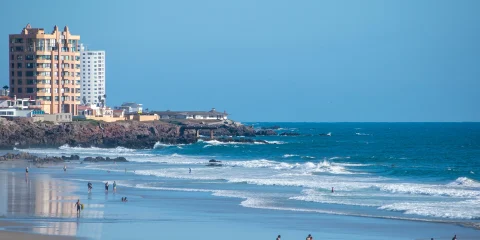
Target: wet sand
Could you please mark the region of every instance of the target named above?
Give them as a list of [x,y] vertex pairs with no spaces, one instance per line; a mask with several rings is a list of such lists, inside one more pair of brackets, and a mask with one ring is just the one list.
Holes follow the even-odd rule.
[[[65,236],[60,236],[44,235],[21,232],[4,231],[0,230],[0,239],[5,240],[20,240],[18,239],[27,240],[67,240],[76,239],[78,238]],[[25,227],[30,225],[16,222],[12,222],[0,220],[0,229],[6,228]]]

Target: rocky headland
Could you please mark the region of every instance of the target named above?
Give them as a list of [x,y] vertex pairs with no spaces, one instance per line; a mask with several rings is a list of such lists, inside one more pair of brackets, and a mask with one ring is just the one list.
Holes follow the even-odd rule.
[[[48,122],[34,122],[27,118],[19,118],[12,120],[8,120],[0,118],[0,149],[24,148],[37,147],[58,147],[67,144],[71,146],[113,148],[118,146],[136,149],[152,148],[158,142],[169,144],[184,144],[195,143],[197,140],[194,131],[188,130],[181,134],[181,129],[183,125],[179,125],[160,121],[145,122],[133,121],[121,121],[109,123],[96,121],[77,121],[66,123],[55,124]],[[254,128],[241,125],[220,125],[215,131],[215,136],[245,136],[252,137],[256,135]],[[206,136],[210,135],[209,131],[201,132]]]

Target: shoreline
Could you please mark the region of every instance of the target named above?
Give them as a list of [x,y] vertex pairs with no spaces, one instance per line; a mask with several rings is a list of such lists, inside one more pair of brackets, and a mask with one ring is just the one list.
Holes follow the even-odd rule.
[[69,240],[80,239],[76,237],[67,236],[45,235],[25,232],[23,231],[15,231],[15,228],[20,227],[32,227],[34,224],[27,224],[10,220],[5,220],[0,217],[0,239],[5,240],[16,240],[20,239],[27,240]]

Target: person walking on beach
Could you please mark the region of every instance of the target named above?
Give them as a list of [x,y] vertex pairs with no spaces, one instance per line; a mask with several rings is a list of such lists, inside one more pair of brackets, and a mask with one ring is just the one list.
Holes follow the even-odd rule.
[[275,239],[277,240],[281,240],[281,235],[277,235],[279,236]]
[[91,193],[92,185],[91,181],[90,183],[89,181],[87,185],[88,187],[88,192]]
[[29,170],[28,166],[27,168],[26,166],[26,176],[28,176]]
[[65,164],[63,168],[64,172],[66,172],[67,168]]
[[452,240],[457,240],[457,238],[455,234],[454,237],[453,236]]
[[80,214],[81,208],[81,204],[79,198],[75,205],[77,210],[77,216],[81,215]]
[[105,184],[105,192],[108,192],[108,189],[109,185],[107,181]]
[[116,181],[114,181],[113,186],[113,191],[115,194],[116,190]]
[[313,236],[312,238],[311,234],[309,234],[306,239],[307,240],[313,240]]

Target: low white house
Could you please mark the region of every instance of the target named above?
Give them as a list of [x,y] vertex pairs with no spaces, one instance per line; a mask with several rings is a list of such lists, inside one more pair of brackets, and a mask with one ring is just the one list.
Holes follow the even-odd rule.
[[14,108],[0,108],[0,117],[32,117],[33,115],[33,110],[21,110]]
[[137,113],[141,114],[143,112],[143,108],[142,104],[139,104],[131,102],[125,102],[117,109],[124,109],[125,111],[125,113]]
[[160,116],[160,119],[182,119],[203,120],[227,120],[229,115],[225,112],[217,112],[214,107],[213,109],[209,111],[172,111],[166,110],[168,111],[154,112]]

